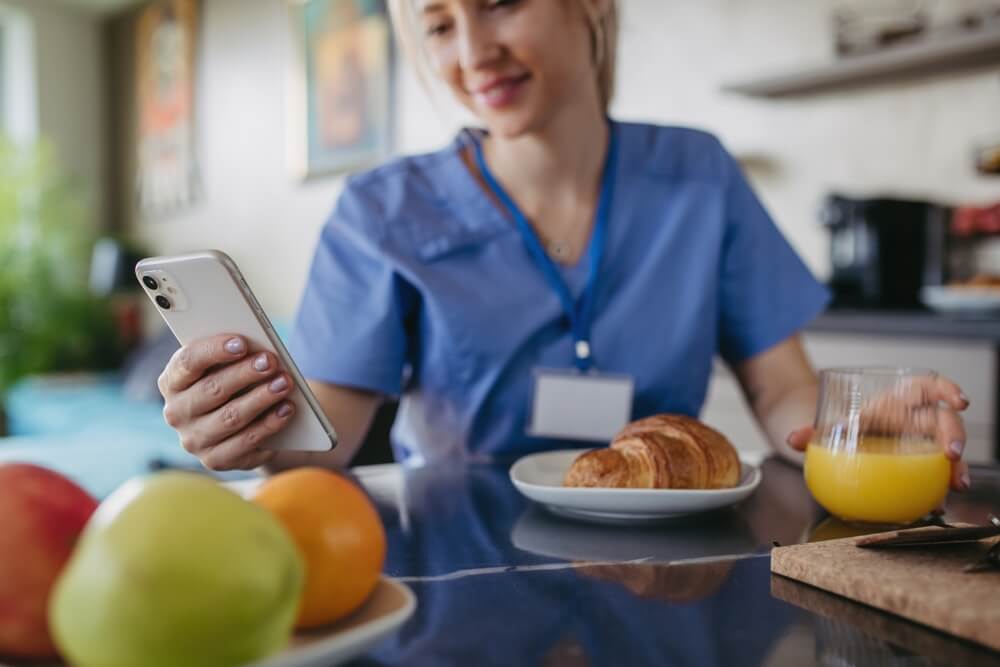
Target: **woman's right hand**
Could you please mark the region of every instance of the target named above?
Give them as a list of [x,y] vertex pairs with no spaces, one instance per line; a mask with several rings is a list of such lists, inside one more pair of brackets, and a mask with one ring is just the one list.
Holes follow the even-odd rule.
[[260,449],[266,438],[285,426],[295,410],[293,404],[286,399],[292,387],[291,378],[280,368],[277,358],[271,352],[260,352],[249,356],[246,340],[239,336],[225,334],[200,339],[182,347],[174,354],[157,381],[165,402],[163,413],[166,422],[179,433],[181,446],[199,459],[206,468],[216,471],[239,469],[248,470],[266,464],[276,452]]

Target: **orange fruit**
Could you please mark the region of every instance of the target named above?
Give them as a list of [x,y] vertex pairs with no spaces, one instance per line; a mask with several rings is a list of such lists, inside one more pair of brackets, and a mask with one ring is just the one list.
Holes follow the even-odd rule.
[[364,492],[356,484],[337,474],[321,468],[299,468],[274,475],[264,482],[253,497],[253,501],[271,512],[287,529],[306,563],[306,578],[295,627],[310,628],[334,622],[348,615],[362,605],[378,583],[384,564],[386,549],[385,531],[375,508]]

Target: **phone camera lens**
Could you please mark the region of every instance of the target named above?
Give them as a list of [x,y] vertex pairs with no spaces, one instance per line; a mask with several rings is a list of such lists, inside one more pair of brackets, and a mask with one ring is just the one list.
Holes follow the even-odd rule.
[[171,304],[170,300],[166,297],[162,295],[157,295],[155,301],[160,307],[164,309],[171,309]]
[[147,288],[151,290],[155,290],[158,289],[158,283],[156,279],[148,275],[142,277],[142,281]]

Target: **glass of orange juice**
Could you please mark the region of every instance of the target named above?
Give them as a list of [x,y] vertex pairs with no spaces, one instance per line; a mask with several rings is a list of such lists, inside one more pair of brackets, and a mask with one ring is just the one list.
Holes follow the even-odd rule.
[[814,438],[807,450],[804,473],[807,485],[814,498],[833,515],[845,521],[892,525],[910,523],[925,516],[941,503],[947,494],[950,477],[950,464],[936,438],[938,405],[925,399],[937,375],[931,370],[869,367],[827,369],[820,372],[820,387]]

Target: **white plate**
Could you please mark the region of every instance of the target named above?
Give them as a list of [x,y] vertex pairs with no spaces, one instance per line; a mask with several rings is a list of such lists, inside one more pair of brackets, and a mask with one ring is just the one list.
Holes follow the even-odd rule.
[[603,525],[594,521],[565,520],[532,503],[521,515],[511,531],[511,540],[516,548],[542,556],[572,561],[597,562],[612,562],[645,559],[661,563],[723,558],[752,553],[759,547],[745,515],[737,511],[718,511],[708,515],[696,515],[670,519],[669,525],[637,526],[632,521],[625,525]]
[[247,667],[326,667],[339,664],[363,655],[396,630],[412,615],[416,607],[416,597],[406,585],[383,576],[372,595],[362,608],[341,622],[325,628],[296,633],[285,650],[269,658],[253,663]]
[[1000,310],[1000,289],[986,287],[978,288],[973,287],[961,288],[956,288],[944,286],[926,286],[921,291],[921,299],[925,305],[935,310],[950,313],[963,313],[994,312]]
[[[363,606],[347,618],[335,624],[309,631],[297,632],[283,651],[262,660],[251,663],[245,667],[330,667],[364,655],[377,644],[399,628],[413,613],[416,608],[416,599],[409,587],[402,583],[383,576],[370,597]],[[0,667],[63,667],[63,663],[58,661],[6,661],[0,657]]]
[[730,489],[704,490],[594,488],[562,487],[563,477],[572,463],[584,450],[561,450],[528,455],[518,460],[510,469],[510,479],[518,490],[528,498],[542,504],[554,513],[573,518],[610,523],[631,523],[656,521],[719,508],[738,503],[752,494],[762,480],[760,469],[745,459],[741,461],[741,480],[738,486]]

